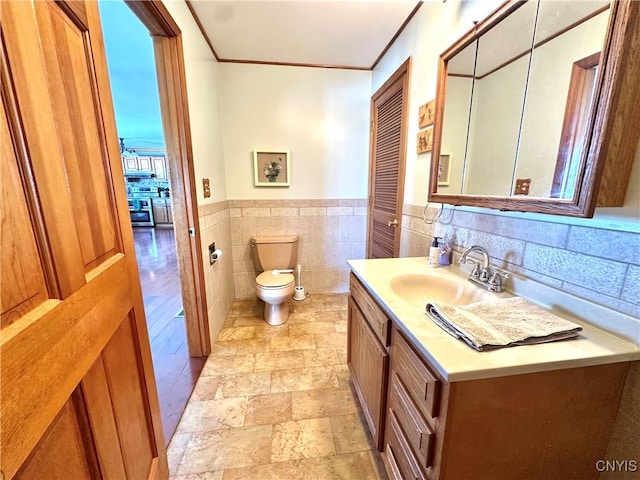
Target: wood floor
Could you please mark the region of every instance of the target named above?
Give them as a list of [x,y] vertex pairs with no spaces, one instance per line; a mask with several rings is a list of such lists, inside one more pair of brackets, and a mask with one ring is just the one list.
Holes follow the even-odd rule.
[[165,442],[168,445],[207,358],[190,358],[188,353],[184,317],[175,317],[182,307],[174,234],[173,228],[143,228],[137,227],[133,229],[137,257],[156,379],[158,390]]

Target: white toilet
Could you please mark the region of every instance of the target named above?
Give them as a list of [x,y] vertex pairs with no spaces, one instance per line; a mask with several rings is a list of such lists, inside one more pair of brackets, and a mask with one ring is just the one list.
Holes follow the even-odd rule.
[[265,302],[264,313],[264,320],[271,325],[281,325],[288,319],[289,311],[289,305],[287,301],[294,293],[295,279],[293,273],[279,273],[278,270],[294,269],[297,261],[298,238],[297,234],[288,236],[260,236],[252,237],[250,243],[255,267],[261,273],[257,276],[255,284],[257,297]]

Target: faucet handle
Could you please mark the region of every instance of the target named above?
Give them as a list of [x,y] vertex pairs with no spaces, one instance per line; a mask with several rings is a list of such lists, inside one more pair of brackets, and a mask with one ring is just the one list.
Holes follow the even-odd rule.
[[467,260],[463,262],[461,261],[458,263],[467,263],[473,265],[470,275],[470,277],[474,278],[478,278],[481,274],[481,270],[480,265],[478,262],[473,259],[465,259]]
[[501,279],[498,277],[502,277],[502,279],[506,279],[510,278],[510,274],[508,272],[498,269],[494,269],[488,281],[489,284],[493,285],[497,285],[501,284]]

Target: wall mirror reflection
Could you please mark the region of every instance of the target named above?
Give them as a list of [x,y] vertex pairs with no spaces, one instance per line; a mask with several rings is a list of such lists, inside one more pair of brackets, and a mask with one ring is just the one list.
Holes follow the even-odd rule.
[[[429,201],[487,206],[498,208],[528,211],[552,210],[557,204],[578,205],[586,183],[593,183],[597,135],[594,126],[599,115],[607,114],[607,95],[600,92],[613,88],[614,78],[603,79],[601,63],[609,58],[603,52],[610,47],[614,21],[610,21],[618,3],[601,0],[567,1],[530,0],[506,3],[442,54],[440,64],[433,158],[444,151],[461,160],[452,165],[448,185],[437,184],[437,167],[433,167]],[[482,198],[504,199],[498,204],[486,205]],[[570,207],[564,214],[584,216],[584,207],[580,213]],[[525,183],[529,188],[516,188]]]

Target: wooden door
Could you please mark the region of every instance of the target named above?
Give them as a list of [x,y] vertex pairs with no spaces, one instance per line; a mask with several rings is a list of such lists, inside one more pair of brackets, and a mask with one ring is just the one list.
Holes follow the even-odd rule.
[[370,148],[369,208],[367,254],[368,258],[383,258],[395,257],[399,255],[404,185],[408,99],[411,59],[409,58],[372,97]]
[[0,120],[2,159],[1,265],[0,364],[1,471],[3,479],[167,478],[167,463],[130,224],[98,11],[97,3],[36,1],[0,2],[2,71]]

